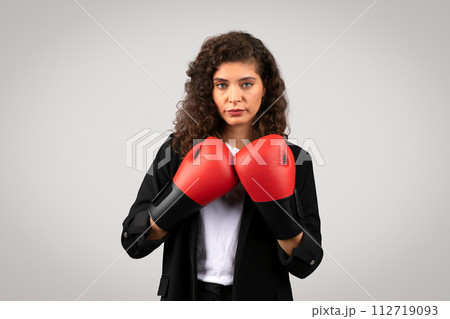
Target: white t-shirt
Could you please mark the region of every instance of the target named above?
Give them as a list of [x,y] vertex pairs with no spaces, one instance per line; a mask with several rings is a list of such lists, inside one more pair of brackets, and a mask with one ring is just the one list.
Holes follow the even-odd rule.
[[[239,183],[228,193],[200,210],[200,217],[198,239],[197,262],[197,278],[205,282],[210,282],[225,285],[233,284],[234,264],[240,226],[243,209],[244,200],[246,192],[241,183]],[[227,143],[225,143],[234,156],[240,149],[231,146]]]

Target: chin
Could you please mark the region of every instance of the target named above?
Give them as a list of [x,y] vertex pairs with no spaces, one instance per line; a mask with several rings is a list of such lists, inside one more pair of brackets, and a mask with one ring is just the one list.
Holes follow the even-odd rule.
[[229,120],[225,122],[230,126],[235,126],[248,124],[249,121],[244,119],[232,119],[230,120],[229,118]]

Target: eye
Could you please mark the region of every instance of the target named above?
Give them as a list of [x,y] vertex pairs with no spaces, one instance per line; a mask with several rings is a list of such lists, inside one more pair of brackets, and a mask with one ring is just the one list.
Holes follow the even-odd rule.
[[[219,88],[226,88],[227,86],[227,84],[223,83],[219,83],[215,85]],[[242,85],[247,88],[248,88],[254,85],[252,84],[254,83],[248,82],[247,82]]]

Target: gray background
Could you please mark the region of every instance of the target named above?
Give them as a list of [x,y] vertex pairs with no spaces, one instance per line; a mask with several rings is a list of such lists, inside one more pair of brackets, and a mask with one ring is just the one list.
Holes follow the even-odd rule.
[[80,5],[127,51],[129,55],[73,1],[2,1],[0,9],[0,100],[1,110],[0,221],[1,229],[0,300],[157,300],[156,292],[161,270],[162,247],[142,260],[131,260],[120,246],[121,224],[135,198],[144,173],[126,165],[126,141],[146,127],[160,132],[171,129],[176,109],[174,100],[144,72],[143,67],[176,101],[182,99],[188,62],[194,59],[204,39],[233,29],[247,31],[260,38],[275,55],[287,86],[303,75],[289,90],[291,135],[301,146],[306,139],[313,139],[326,165],[314,164],[323,234],[323,246],[327,253],[317,271],[305,280],[291,277],[295,300],[371,300],[370,294],[377,300],[450,300],[450,258],[448,254],[449,200],[449,107],[450,5],[445,1],[378,1],[319,59],[309,67],[370,5],[372,1],[192,1],[79,1]]

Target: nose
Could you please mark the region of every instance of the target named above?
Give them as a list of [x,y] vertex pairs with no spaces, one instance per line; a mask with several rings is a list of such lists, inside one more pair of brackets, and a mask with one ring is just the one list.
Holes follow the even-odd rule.
[[237,88],[233,85],[230,86],[229,97],[229,102],[231,103],[235,103],[241,101],[241,93],[239,88]]

